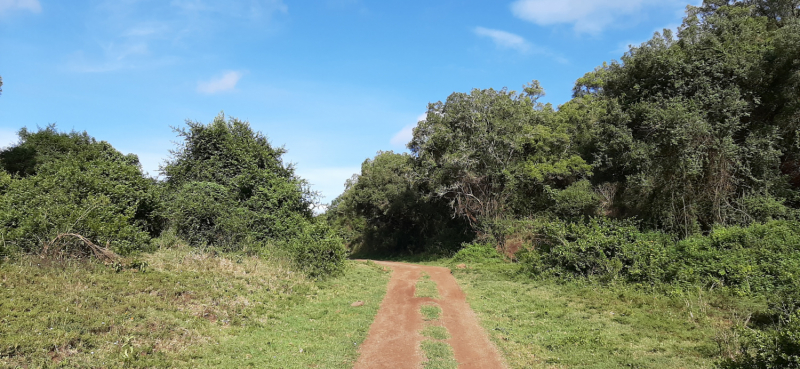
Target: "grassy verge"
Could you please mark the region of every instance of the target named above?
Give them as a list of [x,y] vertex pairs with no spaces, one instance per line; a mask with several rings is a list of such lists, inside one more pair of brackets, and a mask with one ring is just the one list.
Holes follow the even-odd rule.
[[[254,359],[262,366],[303,367],[324,361],[327,367],[347,367],[353,360],[385,290],[388,275],[375,266],[351,263],[344,276],[321,283],[315,283],[279,264],[256,258],[232,255],[214,256],[183,249],[173,249],[140,256],[140,260],[126,260],[114,266],[75,260],[52,262],[33,257],[24,257],[0,266],[0,367],[68,367],[72,368],[107,367],[233,367]],[[305,345],[312,349],[306,356],[291,356],[289,345]],[[350,307],[355,300],[366,301],[364,306]],[[268,352],[271,346],[280,351],[286,349],[283,354]],[[313,351],[325,351],[324,359]]]
[[453,274],[468,297],[468,301],[479,317],[484,327],[501,350],[512,368],[617,368],[622,367],[645,368],[708,368],[725,355],[730,343],[727,334],[731,325],[743,320],[760,306],[759,302],[701,293],[678,293],[669,297],[663,293],[646,293],[628,286],[571,284],[549,280],[539,281],[513,277],[514,265],[497,265],[484,268],[479,265],[475,269],[453,270]]

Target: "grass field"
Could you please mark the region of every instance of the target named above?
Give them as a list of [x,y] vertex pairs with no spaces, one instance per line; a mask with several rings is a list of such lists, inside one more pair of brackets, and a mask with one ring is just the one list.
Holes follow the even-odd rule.
[[468,301],[512,368],[710,368],[720,358],[727,354],[734,340],[730,328],[736,322],[744,319],[762,306],[763,302],[698,292],[667,295],[662,292],[648,293],[630,286],[565,283],[552,280],[538,281],[514,276],[515,266],[506,264],[483,267],[479,265],[463,270],[454,269],[453,273],[467,295]]
[[[3,264],[0,270],[0,367],[68,367],[72,368],[161,367],[310,367],[349,368],[356,358],[358,345],[363,341],[385,291],[388,273],[373,265],[351,262],[344,276],[321,282],[314,282],[277,263],[240,255],[214,255],[182,249],[172,249],[144,255],[138,260],[129,259],[110,266],[80,260],[50,261],[28,256]],[[365,301],[364,306],[350,307],[354,301]]]

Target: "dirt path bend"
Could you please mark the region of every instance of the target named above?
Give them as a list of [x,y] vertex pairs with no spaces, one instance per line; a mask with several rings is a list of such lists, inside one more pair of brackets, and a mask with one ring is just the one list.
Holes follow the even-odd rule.
[[[427,266],[393,262],[375,262],[378,264],[394,270],[384,299],[381,304],[375,320],[371,326],[367,337],[360,349],[360,356],[354,368],[359,369],[392,368],[421,368],[423,359],[420,344],[423,338],[420,332],[424,325],[420,309],[423,304],[434,303],[443,310],[440,319],[451,336],[446,342],[452,347],[459,369],[483,369],[506,368],[496,347],[492,344],[466,301],[465,296],[448,268]],[[439,299],[414,297],[416,283],[420,278],[423,272],[427,273],[437,285]]]

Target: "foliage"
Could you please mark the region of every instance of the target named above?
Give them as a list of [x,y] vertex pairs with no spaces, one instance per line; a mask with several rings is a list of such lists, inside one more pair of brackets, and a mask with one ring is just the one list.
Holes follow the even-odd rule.
[[692,285],[731,289],[740,294],[775,294],[781,291],[790,291],[797,287],[796,277],[800,271],[800,224],[788,221],[776,221],[744,227],[737,226],[719,227],[706,236],[698,235],[677,242],[667,234],[659,232],[641,232],[633,222],[594,218],[588,222],[570,223],[555,221],[530,222],[527,232],[533,235],[528,238],[527,251],[520,254],[519,259],[525,270],[536,275],[550,275],[592,277],[608,281],[619,278],[632,283]]
[[261,132],[254,132],[247,122],[219,115],[209,124],[187,121],[187,128],[174,129],[184,141],[172,152],[173,158],[163,166],[162,171],[166,178],[167,207],[165,213],[177,235],[195,246],[214,246],[229,250],[255,249],[270,255],[269,246],[277,246],[291,256],[299,268],[314,276],[325,276],[342,271],[345,254],[341,238],[333,234],[326,224],[315,220],[312,216],[315,195],[308,188],[307,182],[297,176],[292,165],[283,163],[282,156],[286,151],[282,148],[274,148]]
[[362,165],[361,173],[348,181],[345,192],[335,200],[327,212],[330,221],[351,235],[351,247],[356,252],[362,254],[385,254],[431,252],[453,252],[461,243],[473,237],[465,222],[451,217],[449,208],[442,200],[431,195],[424,184],[418,180],[413,158],[406,154],[398,154],[391,152],[379,152],[375,158],[366,160]]
[[501,218],[508,212],[525,214],[547,207],[551,188],[562,188],[590,174],[590,166],[570,148],[570,137],[566,126],[556,124],[552,107],[536,102],[544,93],[536,80],[525,87],[523,93],[490,89],[451,94],[446,101],[429,104],[426,119],[419,122],[409,147],[418,164],[422,179],[438,197],[447,200],[454,212],[467,220],[476,228],[483,222]]
[[38,252],[44,245],[63,233],[78,233],[100,245],[109,245],[116,251],[124,254],[147,247],[150,238],[161,231],[157,213],[159,201],[155,191],[155,182],[143,175],[136,155],[124,155],[105,142],[98,142],[84,132],[61,133],[52,125],[31,133],[24,128],[19,132],[20,142],[0,153],[0,163],[4,169],[0,194],[0,234],[6,245],[25,252]]
[[495,248],[492,244],[474,242],[467,244],[453,256],[452,261],[456,263],[498,263],[503,262],[503,257]]
[[749,330],[744,331],[745,338],[737,356],[723,361],[717,366],[724,369],[792,369],[800,368],[800,309],[794,313],[782,318],[778,329],[765,331]]
[[535,274],[543,273],[567,276],[599,277],[604,280],[611,280],[619,278],[632,282],[642,282],[655,283],[665,280],[665,266],[669,263],[671,255],[670,248],[674,244],[669,236],[661,233],[640,231],[634,222],[626,221],[616,221],[604,218],[593,218],[587,222],[534,222],[530,231],[535,232],[536,237],[532,239],[529,250],[520,255],[520,260],[527,270]]
[[747,210],[736,200],[749,196],[794,198],[787,190],[787,180],[794,180],[797,154],[796,132],[800,125],[800,94],[800,65],[796,62],[800,56],[800,23],[796,3],[791,0],[761,1],[716,1],[706,1],[701,7],[691,7],[675,39],[669,29],[625,54],[620,63],[612,63],[580,80],[576,91],[595,95],[605,103],[605,114],[598,117],[593,156],[597,183],[606,181],[622,184],[622,210],[628,214],[639,214],[650,224],[685,236],[713,228],[715,224],[737,224]]
[[775,221],[764,224],[756,224],[746,227],[733,226],[716,228],[707,236],[696,236],[676,243],[674,261],[670,267],[670,279],[680,282],[689,283],[701,282],[710,285],[735,287],[745,292],[774,293],[786,287],[795,286],[797,277],[800,272],[800,223],[787,221]]

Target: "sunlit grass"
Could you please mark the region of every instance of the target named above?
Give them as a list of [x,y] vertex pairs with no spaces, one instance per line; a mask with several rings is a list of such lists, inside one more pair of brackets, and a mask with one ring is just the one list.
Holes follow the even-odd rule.
[[422,366],[427,369],[456,369],[459,364],[455,361],[453,352],[451,347],[446,343],[438,341],[426,340],[422,340],[421,347],[426,359]]
[[[647,293],[625,285],[570,284],[552,280],[536,281],[521,277],[511,277],[498,268],[492,270],[480,268],[454,271],[455,276],[468,297],[468,301],[492,339],[499,347],[512,368],[614,368],[625,367],[648,368],[709,368],[725,353],[719,338],[736,320],[748,316],[747,311],[758,305],[743,299],[738,301],[722,296],[711,297],[697,293],[679,293],[671,298],[662,292]],[[506,271],[513,271],[514,265],[507,265]]]
[[427,273],[423,273],[421,278],[417,282],[415,286],[415,297],[420,297],[439,298],[439,296],[436,283],[430,279],[430,277]]
[[435,305],[426,304],[421,306],[420,310],[424,320],[428,321],[433,320],[437,320],[442,312],[441,308]]
[[[281,364],[282,367],[309,367],[299,363],[331,362],[327,367],[347,368],[357,355],[357,347],[364,338],[385,290],[389,275],[373,265],[350,263],[346,275],[324,282],[314,282],[278,263],[242,255],[215,255],[183,249],[172,249],[121,261],[121,265],[148,265],[144,268],[134,269],[79,260],[49,261],[29,255],[0,265],[0,367],[64,367],[79,368],[112,367],[231,367],[251,356],[258,356],[259,363],[275,363],[273,357],[296,359],[297,365]],[[309,347],[308,355],[296,358],[290,355],[289,344]],[[350,307],[355,300],[366,301],[364,306]],[[238,356],[244,349],[253,351]],[[326,353],[317,357],[314,350]],[[270,348],[281,353],[266,352]]]

